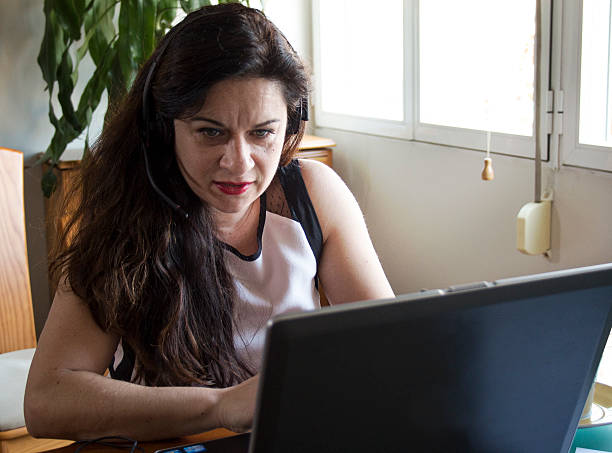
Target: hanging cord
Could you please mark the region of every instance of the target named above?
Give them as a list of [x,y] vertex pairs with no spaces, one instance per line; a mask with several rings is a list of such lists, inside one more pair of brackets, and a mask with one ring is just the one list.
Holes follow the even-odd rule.
[[489,181],[494,179],[494,173],[492,165],[492,160],[490,157],[491,132],[489,129],[486,136],[487,141],[486,148],[486,156],[484,160],[484,168],[481,174],[482,180]]

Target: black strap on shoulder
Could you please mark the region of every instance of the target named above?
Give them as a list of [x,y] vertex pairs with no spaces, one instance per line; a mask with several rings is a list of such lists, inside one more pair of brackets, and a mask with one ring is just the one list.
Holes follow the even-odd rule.
[[113,379],[126,381],[130,383],[135,364],[135,355],[133,351],[129,345],[124,341],[122,341],[123,357],[120,363],[115,366],[115,358],[113,355],[109,369],[110,374]]
[[297,221],[301,224],[317,262],[318,268],[323,245],[322,231],[315,211],[303,180],[300,167],[298,160],[293,160],[290,164],[284,167],[280,167],[278,171],[279,180],[283,189],[285,197],[293,219]]

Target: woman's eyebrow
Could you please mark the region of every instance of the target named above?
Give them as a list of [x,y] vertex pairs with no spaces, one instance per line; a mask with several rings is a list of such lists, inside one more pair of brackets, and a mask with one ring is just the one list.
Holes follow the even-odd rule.
[[256,128],[263,127],[270,124],[278,122],[280,122],[280,120],[278,119],[272,119],[255,125]]
[[195,116],[188,119],[188,121],[192,122],[199,121],[203,121],[211,123],[224,128],[226,127],[224,124],[218,121],[212,119],[199,116]]
[[[200,116],[196,116],[188,119],[190,122],[201,121],[208,122],[216,125],[220,127],[226,128],[226,127],[223,123],[216,120]],[[280,119],[271,119],[255,125],[254,127],[257,128],[263,127],[270,124],[280,122]]]

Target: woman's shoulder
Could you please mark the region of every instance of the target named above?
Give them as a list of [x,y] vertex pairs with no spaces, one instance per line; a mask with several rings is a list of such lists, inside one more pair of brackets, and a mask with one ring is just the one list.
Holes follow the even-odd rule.
[[329,166],[321,162],[310,159],[298,159],[299,164],[303,180],[309,191],[323,189],[330,183],[334,185],[340,184],[344,185],[344,184],[336,172]]
[[349,211],[353,211],[357,204],[353,195],[347,186],[338,174],[330,167],[318,161],[306,159],[300,159],[299,162],[303,180],[320,223],[324,240],[325,241],[331,229],[335,228],[338,219],[340,219]]
[[[279,181],[286,191],[298,193],[300,197],[306,195],[316,205],[317,198],[338,190],[348,190],[341,179],[332,168],[321,162],[315,160],[298,158],[293,160],[285,167],[281,168],[275,180]],[[306,189],[305,194],[300,186]]]

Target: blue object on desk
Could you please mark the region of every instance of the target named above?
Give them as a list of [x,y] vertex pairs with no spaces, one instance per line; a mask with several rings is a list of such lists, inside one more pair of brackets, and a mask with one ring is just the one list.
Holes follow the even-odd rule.
[[192,444],[174,447],[168,448],[169,449],[158,450],[154,453],[199,453],[208,451],[204,444],[200,443]]
[[207,451],[206,447],[202,444],[195,444],[197,445],[187,446],[182,449],[187,453],[198,453]]
[[612,424],[606,424],[604,425],[581,427],[577,429],[573,442],[568,453],[575,453],[576,448],[580,447],[597,450],[612,451]]

